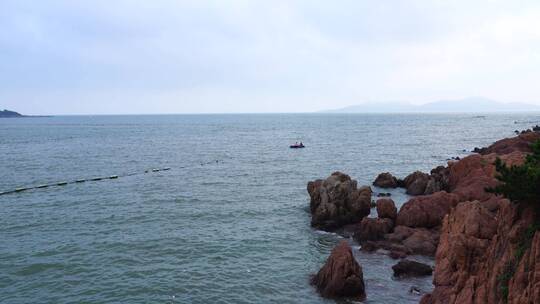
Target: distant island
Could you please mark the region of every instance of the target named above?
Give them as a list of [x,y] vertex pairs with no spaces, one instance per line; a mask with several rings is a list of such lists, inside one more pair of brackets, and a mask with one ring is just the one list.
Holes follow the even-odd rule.
[[406,102],[372,102],[345,107],[345,108],[321,111],[324,113],[444,113],[453,112],[457,113],[462,112],[506,112],[529,111],[540,111],[540,106],[521,103],[504,103],[480,97],[472,97],[468,98],[453,100],[442,100],[426,104],[418,105]]
[[12,118],[25,117],[25,116],[17,112],[6,110],[5,109],[2,111],[0,111],[0,118]]

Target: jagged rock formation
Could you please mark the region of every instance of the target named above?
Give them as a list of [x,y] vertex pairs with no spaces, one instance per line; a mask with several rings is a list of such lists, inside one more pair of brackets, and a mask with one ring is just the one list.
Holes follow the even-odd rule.
[[341,241],[332,251],[324,266],[320,270],[312,279],[311,282],[317,289],[323,297],[332,298],[340,298],[344,297],[351,298],[358,300],[362,300],[366,298],[362,267],[356,261],[353,255],[350,245],[345,241]]
[[370,187],[365,186],[357,189],[357,181],[350,178],[350,176],[340,172],[335,172],[325,180],[317,180],[308,183],[307,190],[311,197],[310,208],[312,215],[311,225],[319,229],[328,230],[333,230],[348,224],[356,223],[360,222],[363,217],[369,215],[371,207],[371,197],[372,193]]
[[[361,245],[363,251],[373,251],[384,247],[392,258],[403,258],[410,254],[435,255],[434,290],[422,298],[421,304],[435,304],[540,303],[540,233],[537,229],[539,223],[531,209],[521,207],[502,197],[486,192],[486,188],[498,185],[494,163],[498,156],[508,165],[522,165],[527,153],[531,152],[530,144],[540,139],[540,132],[529,131],[520,133],[517,137],[500,140],[477,153],[455,161],[449,161],[448,166],[435,168],[429,173],[415,172],[403,180],[398,180],[398,185],[407,188],[407,192],[415,196],[405,203],[394,218],[390,202],[386,200],[377,203],[378,218],[363,218],[369,213],[354,211],[355,216],[343,215],[357,209],[342,207],[353,205],[367,205],[367,190],[356,189],[356,182],[340,172],[325,181],[319,180],[308,184],[315,221],[312,225],[331,226],[350,224],[354,232],[354,237]],[[362,195],[362,204],[352,204]]]
[[540,303],[540,233],[536,230],[533,210],[520,207],[504,198],[485,192],[485,187],[496,185],[494,161],[497,156],[510,165],[522,163],[526,154],[530,150],[529,143],[540,139],[540,133],[526,132],[516,137],[499,141],[487,148],[479,155],[471,155],[450,166],[450,191],[459,197],[459,202],[444,219],[437,251],[434,278],[435,289],[432,293],[424,296],[421,302],[425,304],[489,303]]

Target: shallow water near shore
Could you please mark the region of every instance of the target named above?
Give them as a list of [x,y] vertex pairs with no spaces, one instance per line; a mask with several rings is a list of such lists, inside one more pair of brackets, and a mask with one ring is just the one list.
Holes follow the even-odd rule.
[[[400,177],[416,170],[428,171],[452,157],[465,155],[476,146],[481,147],[540,122],[540,114],[513,114],[353,114],[190,115],[136,116],[85,116],[51,117],[0,120],[0,168],[0,192],[20,187],[120,174],[120,178],[45,188],[0,196],[0,303],[335,303],[321,298],[309,284],[309,277],[319,269],[340,236],[311,229],[306,183],[339,170],[358,180],[360,185],[371,183],[379,172],[389,171]],[[392,278],[391,266],[397,262],[380,253],[366,254],[355,250],[355,256],[363,267],[368,297],[365,303],[417,303],[421,297],[408,292],[412,285],[428,292],[432,287],[430,277],[399,280]],[[391,192],[399,207],[407,198],[401,190],[381,190],[374,191]],[[302,140],[306,149],[288,149],[289,144]],[[153,168],[171,167],[170,171],[150,172]],[[429,258],[413,257],[432,264]]]

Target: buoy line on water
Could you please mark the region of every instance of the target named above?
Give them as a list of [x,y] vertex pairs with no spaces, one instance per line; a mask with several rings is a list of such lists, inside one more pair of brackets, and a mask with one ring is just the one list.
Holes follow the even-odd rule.
[[[163,168],[157,168],[149,169],[142,171],[138,172],[134,172],[120,175],[112,175],[101,177],[97,177],[81,179],[77,179],[72,181],[64,181],[56,182],[48,184],[40,184],[36,186],[25,187],[15,188],[16,189],[0,192],[0,196],[10,194],[18,193],[31,190],[65,186],[71,184],[77,184],[89,182],[108,180],[114,180],[119,178],[132,176],[144,174],[160,172],[164,171],[168,171],[172,169],[171,167],[165,167]],[[177,169],[185,169],[191,167],[203,166],[211,164],[216,163],[222,162],[222,160],[212,160],[214,161],[202,162],[196,165],[184,166],[177,167]]]

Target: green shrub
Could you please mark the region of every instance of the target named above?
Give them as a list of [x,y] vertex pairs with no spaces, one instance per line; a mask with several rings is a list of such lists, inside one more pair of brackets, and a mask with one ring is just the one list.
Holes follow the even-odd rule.
[[500,181],[499,185],[493,188],[486,189],[486,191],[504,196],[513,202],[522,205],[522,204],[534,206],[537,219],[524,233],[517,245],[514,258],[506,264],[502,272],[498,278],[500,295],[506,304],[509,291],[508,283],[513,276],[518,265],[525,253],[530,247],[531,243],[536,231],[540,229],[540,140],[532,144],[533,153],[527,156],[525,162],[521,165],[513,165],[509,167],[499,158],[496,159],[495,164],[497,174],[496,178]]
[[488,192],[502,195],[516,203],[534,204],[536,207],[540,207],[540,140],[532,144],[533,153],[527,156],[525,162],[521,165],[513,165],[509,167],[498,157],[495,162],[496,170],[498,173],[496,177],[501,183],[496,187],[487,189]]

